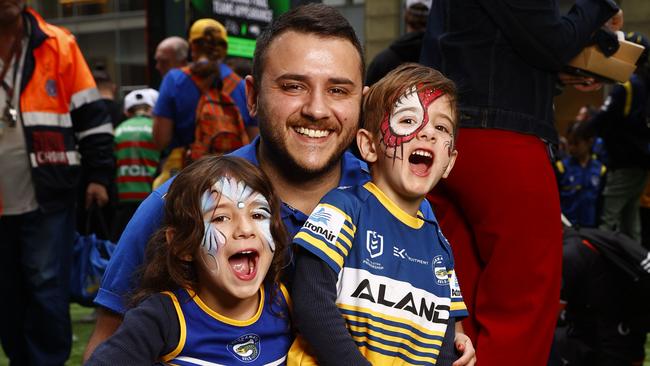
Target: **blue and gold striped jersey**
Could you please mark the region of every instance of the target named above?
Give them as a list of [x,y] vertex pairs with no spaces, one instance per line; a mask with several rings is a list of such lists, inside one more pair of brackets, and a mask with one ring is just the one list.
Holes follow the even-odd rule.
[[256,313],[251,319],[243,321],[233,320],[213,311],[197,296],[185,289],[165,293],[172,299],[180,325],[180,338],[176,349],[163,357],[165,364],[179,366],[204,365],[216,366],[225,365],[285,365],[287,352],[291,343],[291,336],[289,316],[289,297],[283,285],[277,292],[271,286],[261,287],[260,304]]
[[403,211],[372,183],[361,186],[331,191],[324,197],[293,241],[322,259],[338,274],[336,303],[354,340],[366,358],[373,364],[410,365],[435,365],[449,319],[467,316],[467,312],[454,271],[453,255],[449,244],[442,234],[436,221],[416,218]]

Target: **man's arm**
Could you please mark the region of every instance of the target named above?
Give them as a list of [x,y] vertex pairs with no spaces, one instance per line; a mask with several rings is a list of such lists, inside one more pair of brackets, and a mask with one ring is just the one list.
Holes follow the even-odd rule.
[[560,71],[567,62],[589,43],[595,31],[605,24],[605,22],[617,13],[619,9],[613,0],[577,0],[575,4],[567,14],[563,16],[557,13],[556,1],[524,0],[478,0],[482,8],[497,25],[517,53],[521,55],[530,64],[542,69]]
[[177,84],[177,80],[182,77],[182,71],[174,69],[167,73],[164,77],[160,86],[159,95],[153,110],[154,121],[152,129],[152,135],[154,143],[160,151],[164,150],[170,143],[173,137],[174,131],[174,122],[178,117],[178,112],[176,107],[177,95],[180,89]]
[[111,311],[103,307],[100,306],[96,308],[97,316],[94,330],[89,339],[83,355],[83,363],[85,364],[93,353],[99,344],[101,344],[114,334],[122,322],[123,318],[120,314]]
[[544,69],[559,70],[590,41],[595,31],[605,24],[605,22],[617,13],[619,9],[613,0],[577,0],[567,15],[561,16],[557,13],[556,3],[552,1],[524,0],[498,0],[494,2],[487,0],[480,0],[482,7],[498,25],[515,49],[519,53],[531,64]]
[[154,119],[152,131],[152,135],[153,141],[157,148],[161,151],[165,149],[168,146],[172,139],[174,126],[173,122],[170,118],[159,116],[154,116]]
[[113,131],[110,115],[105,103],[101,99],[89,69],[74,39],[70,39],[67,45],[70,53],[69,62],[63,66],[60,77],[65,89],[70,95],[70,115],[79,153],[82,157],[81,161],[85,176],[87,180],[82,183],[87,185],[85,206],[89,207],[92,202],[96,202],[100,207],[108,203],[108,196],[106,188],[114,178]]

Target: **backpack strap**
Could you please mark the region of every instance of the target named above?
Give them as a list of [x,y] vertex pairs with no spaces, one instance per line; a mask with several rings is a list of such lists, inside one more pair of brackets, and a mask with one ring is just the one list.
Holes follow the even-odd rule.
[[[242,78],[233,71],[229,75],[222,79],[222,90],[223,94],[230,95],[232,91],[236,88],[239,83],[241,82]],[[189,66],[185,66],[180,69],[191,78],[199,90],[201,90],[201,86],[202,82],[201,79],[193,75],[192,74]]]
[[201,79],[191,73],[190,68],[189,66],[183,66],[181,69],[181,71],[187,75],[189,77],[190,77],[198,89],[201,91]]
[[224,78],[223,77],[222,84],[222,92],[227,95],[230,95],[231,93],[237,86],[240,82],[242,80],[240,76],[238,75],[233,71],[233,72]]

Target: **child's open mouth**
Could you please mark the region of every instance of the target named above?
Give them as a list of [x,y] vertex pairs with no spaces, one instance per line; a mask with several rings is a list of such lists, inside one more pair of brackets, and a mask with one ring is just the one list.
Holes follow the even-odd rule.
[[428,175],[429,169],[432,165],[434,160],[433,152],[427,150],[417,149],[411,153],[408,160],[410,164],[410,168],[412,172],[416,175],[420,176],[424,176]]
[[250,280],[255,278],[256,272],[257,263],[259,258],[259,253],[254,250],[244,250],[234,254],[228,258],[229,263],[235,275],[240,279],[246,281]]

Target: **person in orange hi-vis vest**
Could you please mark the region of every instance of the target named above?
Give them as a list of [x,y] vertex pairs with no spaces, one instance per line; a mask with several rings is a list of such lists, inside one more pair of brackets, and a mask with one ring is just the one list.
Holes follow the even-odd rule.
[[[24,0],[1,0],[0,5],[0,163],[3,172],[0,176],[2,215],[0,219],[0,291],[7,295],[0,304],[0,340],[11,365],[63,365],[69,357],[72,339],[69,310],[70,272],[75,221],[74,217],[78,184],[85,185],[85,201],[78,204],[103,206],[108,200],[106,188],[115,171],[112,150],[112,126],[89,69],[73,35],[61,28],[48,24],[33,9],[26,7]],[[81,172],[87,181],[80,182]]]

